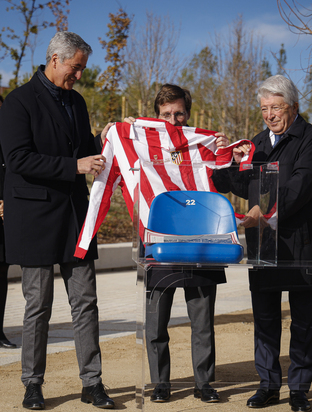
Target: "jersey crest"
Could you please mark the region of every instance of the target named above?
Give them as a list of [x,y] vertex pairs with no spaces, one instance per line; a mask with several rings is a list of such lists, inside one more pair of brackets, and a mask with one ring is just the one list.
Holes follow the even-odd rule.
[[183,158],[182,151],[173,151],[175,152],[170,152],[172,161],[174,164],[179,165],[183,162]]

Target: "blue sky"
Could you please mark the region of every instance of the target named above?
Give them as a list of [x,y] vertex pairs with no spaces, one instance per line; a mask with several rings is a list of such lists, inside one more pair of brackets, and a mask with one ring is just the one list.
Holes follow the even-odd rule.
[[[121,5],[129,15],[133,15],[137,28],[145,22],[146,11],[151,11],[157,15],[167,15],[174,22],[176,27],[181,27],[177,51],[185,56],[190,56],[210,44],[215,32],[221,33],[227,36],[229,32],[229,26],[238,16],[242,15],[245,27],[253,30],[255,35],[263,36],[264,44],[264,50],[272,63],[273,74],[275,74],[276,66],[270,52],[278,52],[282,43],[284,43],[287,55],[287,66],[288,72],[293,81],[300,86],[304,75],[300,69],[307,62],[308,50],[312,40],[311,36],[299,36],[291,33],[286,24],[279,15],[276,0],[221,0],[217,1],[203,0],[159,0],[155,1],[145,0],[72,0],[70,4],[69,25],[69,30],[77,33],[93,47],[93,53],[88,62],[88,66],[97,65],[103,70],[107,67],[104,61],[105,53],[99,44],[98,37],[105,38],[105,34],[108,30],[109,13],[116,13]],[[21,23],[16,13],[4,11],[9,4],[4,0],[0,0],[0,29],[5,26],[10,26],[20,33],[22,29]],[[50,39],[56,31],[51,28],[41,32],[34,56],[34,65],[45,63],[45,53]],[[8,81],[12,77],[13,63],[9,57],[0,62],[0,72],[2,76],[2,86],[6,86]],[[30,53],[23,61],[22,72],[31,72],[31,67]],[[311,1],[299,0],[302,5],[311,7]]]

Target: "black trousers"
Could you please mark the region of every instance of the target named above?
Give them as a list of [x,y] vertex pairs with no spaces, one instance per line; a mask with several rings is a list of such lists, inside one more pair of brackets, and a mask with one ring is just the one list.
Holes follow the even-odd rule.
[[[270,292],[252,292],[252,302],[254,318],[255,348],[255,365],[261,380],[260,387],[272,389],[280,389],[282,381],[282,373],[279,360],[281,335],[281,291]],[[309,391],[310,386],[312,379],[312,291],[295,291],[293,290],[288,292],[291,315],[291,336],[289,354],[291,363],[288,372],[288,385],[291,390],[296,390]]]
[[[190,319],[192,332],[191,337],[192,359],[195,381],[200,389],[203,384],[214,380],[215,364],[214,314],[214,310],[216,294],[216,285],[211,286],[197,287],[185,287],[184,289],[188,315]],[[171,309],[176,288],[168,288],[166,289],[155,289],[147,295],[146,312],[146,341],[151,379],[152,383],[170,383],[170,357],[169,344],[168,323],[170,319]]]

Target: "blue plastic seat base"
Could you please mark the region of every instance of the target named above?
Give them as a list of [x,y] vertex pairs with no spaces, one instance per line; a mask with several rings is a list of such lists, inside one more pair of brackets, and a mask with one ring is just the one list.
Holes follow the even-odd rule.
[[218,244],[196,243],[181,243],[178,242],[174,243],[157,243],[150,245],[146,245],[146,256],[152,256],[157,261],[167,263],[194,263],[227,264],[238,263],[243,259],[244,253],[243,247],[238,244]]

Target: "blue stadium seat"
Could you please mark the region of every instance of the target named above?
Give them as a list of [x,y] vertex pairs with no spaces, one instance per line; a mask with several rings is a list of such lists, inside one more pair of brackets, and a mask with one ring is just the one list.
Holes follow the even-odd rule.
[[[160,262],[173,263],[201,263],[222,264],[239,263],[243,257],[243,248],[240,244],[232,242],[231,236],[225,236],[221,239],[202,236],[202,238],[187,238],[196,235],[219,235],[233,233],[238,237],[234,212],[231,203],[223,196],[217,193],[194,191],[173,191],[159,194],[153,201],[150,210],[147,229],[162,234],[173,235],[164,241],[153,243],[146,243],[145,255]],[[177,235],[187,237],[181,240]]]

